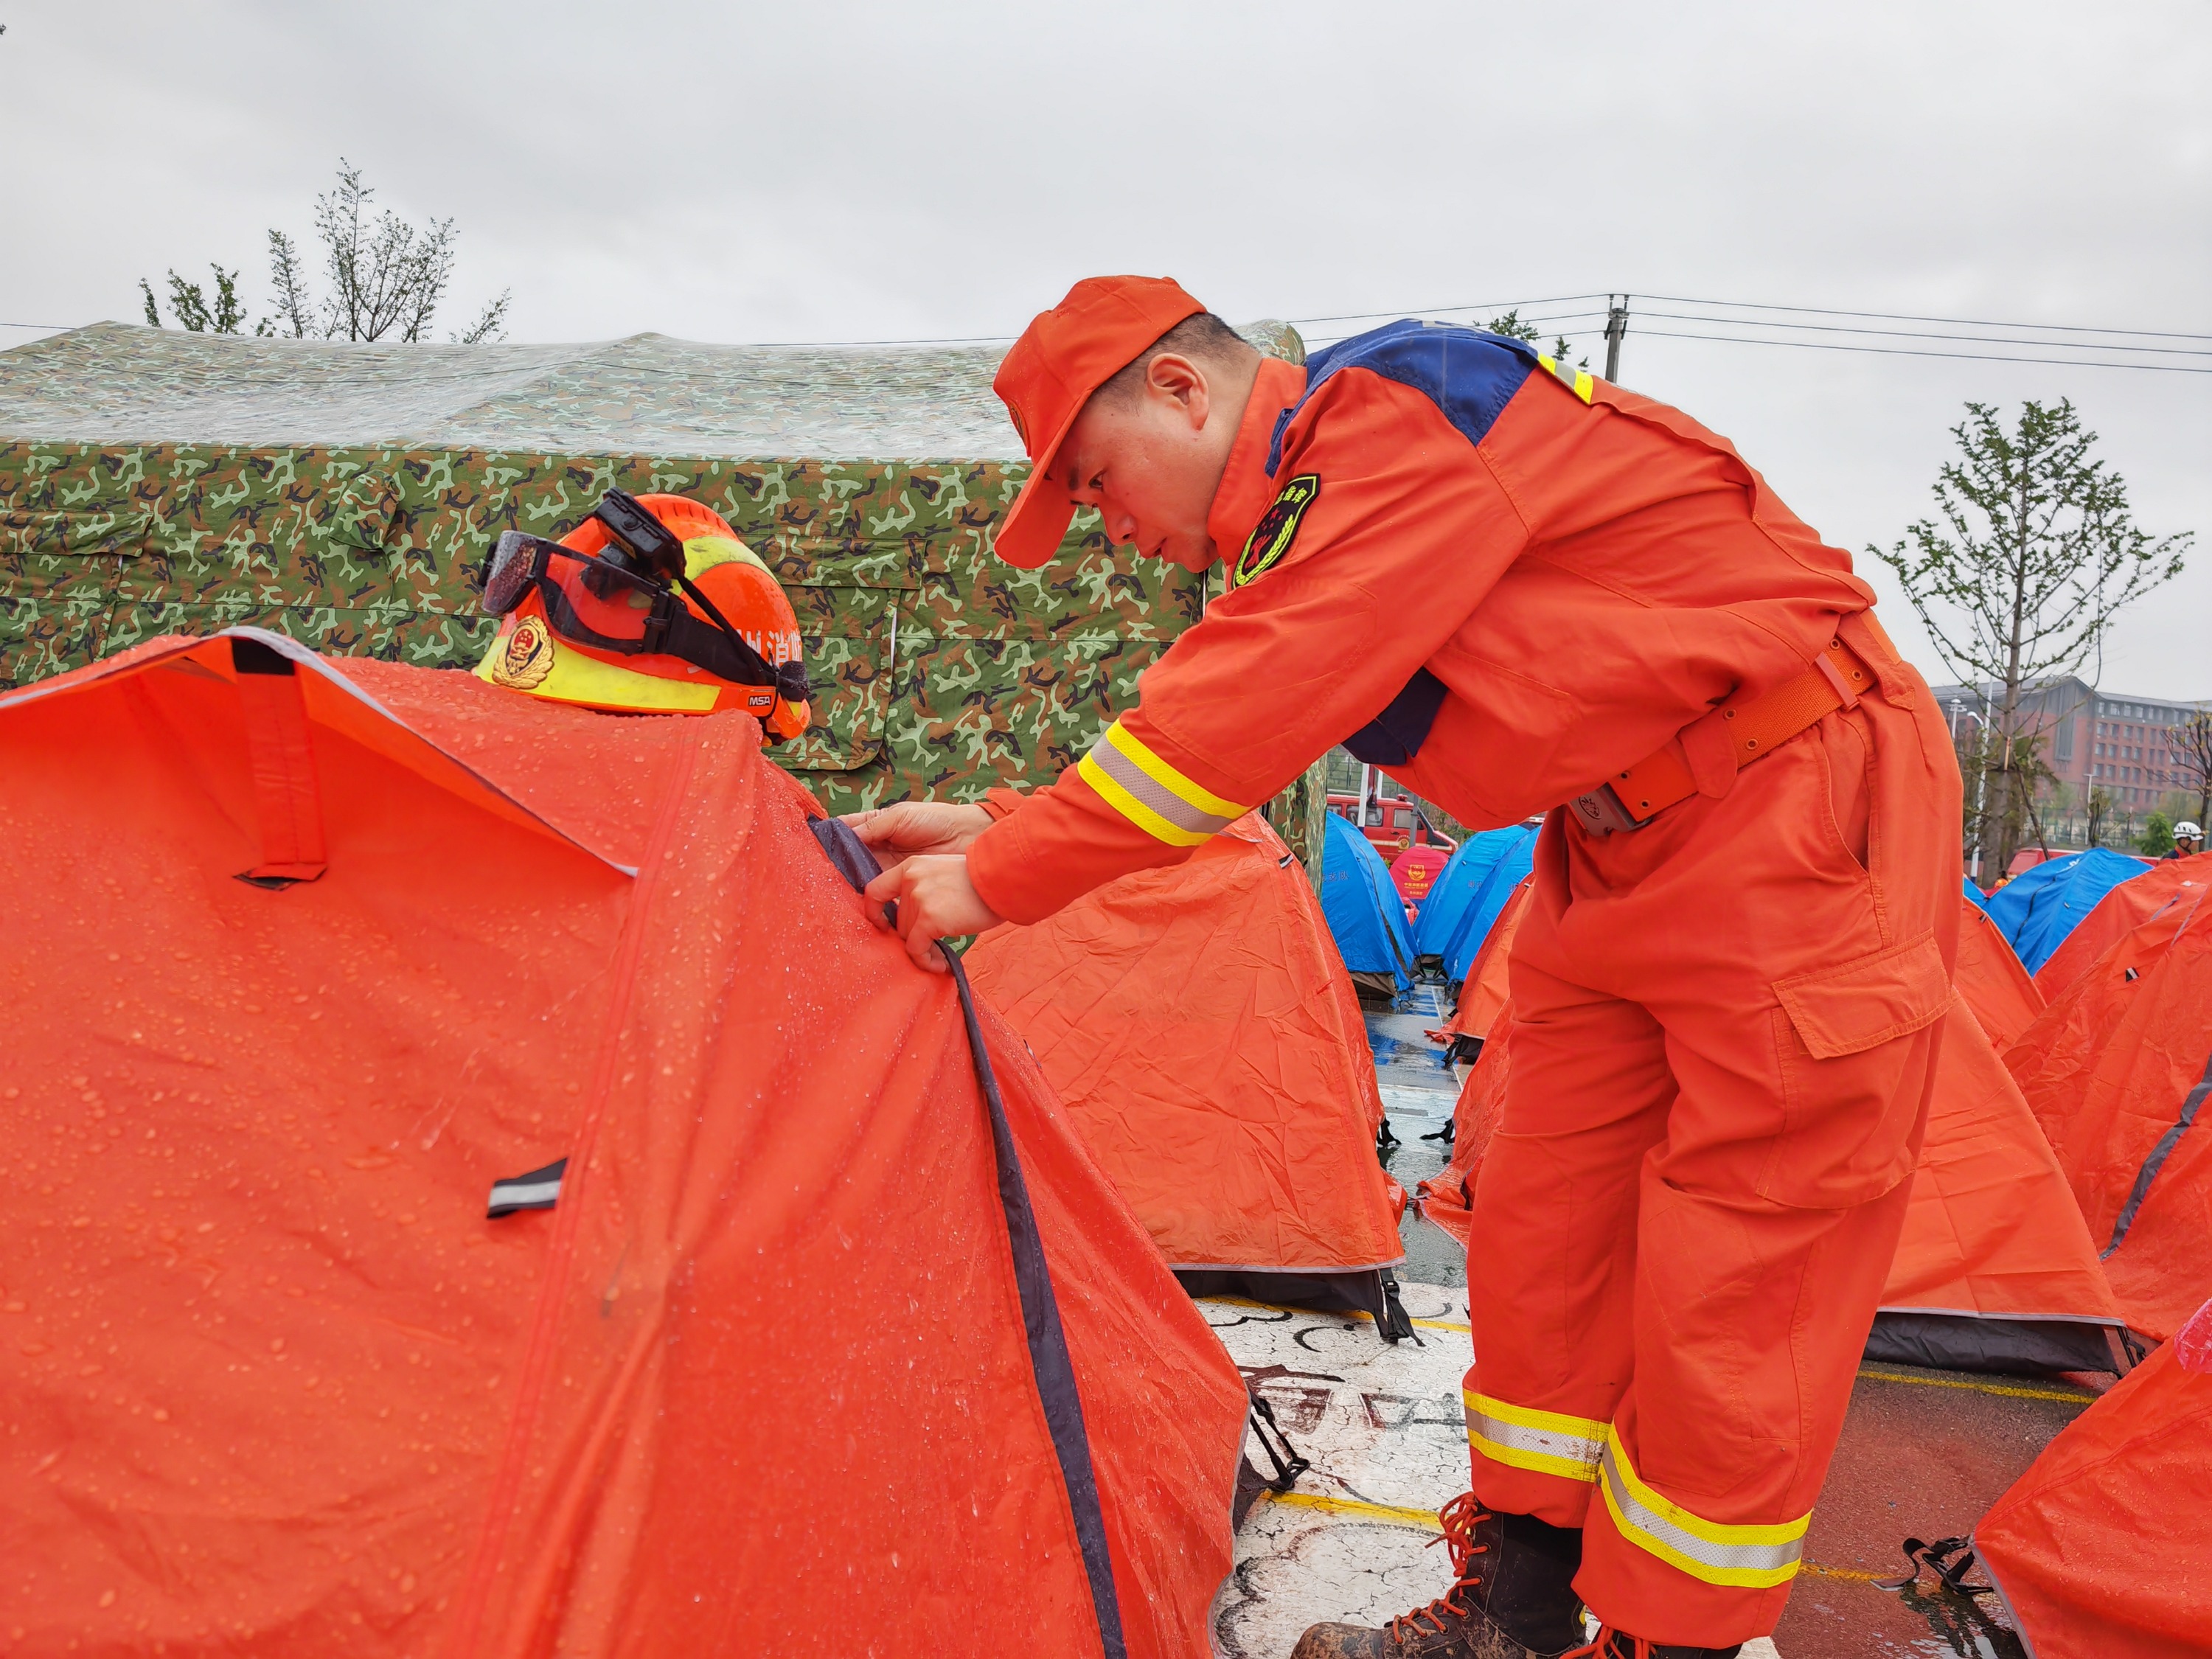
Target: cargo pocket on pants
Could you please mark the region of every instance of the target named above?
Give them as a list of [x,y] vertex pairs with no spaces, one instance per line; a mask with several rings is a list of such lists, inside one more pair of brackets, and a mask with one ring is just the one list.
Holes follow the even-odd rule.
[[1782,1091],[1782,1127],[1758,1186],[1761,1194],[1778,1202],[1808,1208],[1844,1208],[1878,1197],[1909,1174],[1918,1141],[1914,1133],[1929,1088],[1939,1031],[1929,1030],[1944,1014],[1954,994],[1933,935],[1831,968],[1773,983],[1779,1006],[1771,1018]]

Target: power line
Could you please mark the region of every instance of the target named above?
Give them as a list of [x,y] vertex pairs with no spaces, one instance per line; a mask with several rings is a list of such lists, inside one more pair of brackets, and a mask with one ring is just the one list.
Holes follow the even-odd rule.
[[994,336],[991,337],[944,337],[919,338],[831,341],[763,341],[732,343],[739,345],[778,348],[823,348],[968,344],[1011,344],[1018,336]]
[[[2031,337],[1853,327],[1835,325],[1768,321],[1765,319],[1646,310],[1638,315],[1723,326],[1751,326],[1891,337],[1944,340],[1966,343],[2019,344],[2078,350],[2118,349],[2145,353],[2212,357],[2212,349],[2173,346],[2132,345],[2106,340],[2089,340],[2077,343]],[[2112,333],[2135,333],[2131,331],[2107,331]]]
[[2205,374],[2212,373],[2212,366],[2038,357],[2008,355],[1951,352],[1816,341],[1758,338],[1737,336],[1689,333],[1646,329],[1638,331],[1644,337],[1661,337],[1880,355],[1898,355],[1952,360],[1983,361]]
[[1365,313],[1352,313],[1286,319],[1295,326],[1324,323],[1425,316],[1453,311],[1486,311],[1496,315],[1528,307],[1573,302],[1608,297],[1600,294],[1591,293],[1483,304],[1455,304],[1422,308],[1401,309]]
[[1961,326],[2024,329],[2066,332],[2100,333],[2212,342],[2212,334],[2179,332],[2078,325],[1993,321],[1905,313],[1889,313],[1829,308],[1723,301],[1684,296],[1650,295],[1642,297],[1664,303],[1682,303],[1734,309],[1780,311],[1805,314],[1866,318],[1880,320],[1925,322]]

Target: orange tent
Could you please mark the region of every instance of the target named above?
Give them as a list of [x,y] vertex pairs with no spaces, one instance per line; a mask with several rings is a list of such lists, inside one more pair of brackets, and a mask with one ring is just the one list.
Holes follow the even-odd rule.
[[1362,1015],[1310,880],[1264,819],[1248,814],[1181,865],[1121,878],[1035,927],[997,928],[977,941],[965,958],[976,988],[1023,1035],[1084,1139],[1187,1286],[1198,1293],[1231,1291],[1268,1299],[1361,1308],[1386,1318],[1383,1271],[1403,1259],[1387,1178],[1374,1153],[1383,1111]]
[[2112,887],[2076,926],[2036,973],[2034,981],[2045,999],[2057,996],[2092,966],[2106,950],[2147,919],[2171,904],[2191,902],[2192,892],[2212,884],[2212,852],[2153,864],[2148,872]]
[[720,1655],[820,1652],[825,1631],[863,1629],[877,1652],[1018,1651],[1096,1656],[1202,1652],[1208,1603],[1230,1565],[1229,1508],[1246,1401],[1237,1371],[1076,1139],[1018,1040],[945,978],[915,971],[823,853],[800,791],[763,760],[748,717],[618,719],[540,703],[461,675],[314,657],[279,637],[244,629],[210,641],[168,639],[0,698],[10,1039],[0,1060],[0,1625],[12,1655]]
[[1938,1064],[1937,1079],[1903,1230],[1866,1350],[1869,1359],[1972,1370],[2124,1370],[2120,1313],[2056,1158],[2008,1072],[1963,1000],[1953,1002]]
[[1954,985],[1990,1043],[2002,1053],[2045,1008],[2045,997],[1986,910],[1962,897],[1959,955],[1954,971]]
[[2131,1328],[2162,1341],[2212,1289],[2212,1114],[2203,1110],[2212,1089],[2212,906],[2203,885],[2187,886],[2112,945],[2058,996],[2004,1056],[2054,1149],[2102,1257],[2118,1303]]
[[1511,943],[1528,901],[1534,881],[1525,878],[1510,896],[1471,963],[1451,1016],[1440,1035],[1452,1045],[1455,1056],[1479,1052],[1505,1008],[1509,990],[1508,968]]
[[2212,1651],[2212,1553],[2205,1546],[2202,1498],[2212,1459],[2212,1304],[2207,1304],[2181,1332],[2061,1432],[1974,1528],[1972,1542],[2035,1659],[2177,1659]]
[[[1419,1184],[1413,1195],[1419,1215],[1443,1228],[1465,1249],[1469,1239],[1469,1218],[1476,1176],[1503,1109],[1505,1082],[1510,1071],[1510,1043],[1504,1039],[1513,1023],[1510,1000],[1502,996],[1488,1029],[1494,1040],[1483,1039],[1455,1104],[1451,1158],[1444,1170]],[[1466,984],[1473,988],[1481,967],[1479,962]],[[1508,916],[1517,916],[1517,908],[1501,918],[1501,927]]]
[[[2117,1341],[2121,1318],[2057,1163],[2009,1076],[1964,1000],[1951,1007],[1929,1121],[1902,1233],[1867,1349],[1869,1358],[1966,1370],[2116,1370],[2125,1363]],[[1483,1152],[1498,1121],[1510,1058],[1510,1042],[1486,1043],[1457,1103],[1453,1162],[1418,1189],[1421,1213],[1467,1243],[1468,1212]]]

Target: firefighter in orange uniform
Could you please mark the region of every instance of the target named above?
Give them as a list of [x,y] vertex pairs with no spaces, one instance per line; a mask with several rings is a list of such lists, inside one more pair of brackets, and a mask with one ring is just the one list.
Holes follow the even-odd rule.
[[[1683,415],[1504,338],[1460,326],[1403,321],[1338,343],[1299,367],[1260,356],[1170,281],[1121,277],[1082,282],[1012,349],[996,381],[1036,469],[998,534],[998,555],[1026,568],[1054,556],[1078,505],[1098,507],[1114,539],[1197,571],[1221,560],[1227,589],[1143,678],[1139,700],[1051,788],[975,807],[908,803],[856,820],[890,866],[874,885],[921,961],[938,938],[1042,918],[1098,883],[1180,859],[1340,742],[1477,829],[1548,811],[1511,965],[1510,1073],[1503,1118],[1475,1187],[1468,1276],[1475,1360],[1464,1384],[1473,1490],[1446,1509],[1456,1581],[1442,1598],[1377,1630],[1331,1624],[1307,1632],[1295,1659],[1528,1659],[1528,1656],[1727,1655],[1773,1627],[1785,1602],[1905,1208],[1956,949],[1959,776],[1929,691],[1874,622],[1871,592],[1722,440]],[[1603,1626],[1585,1646],[1582,1607]]]

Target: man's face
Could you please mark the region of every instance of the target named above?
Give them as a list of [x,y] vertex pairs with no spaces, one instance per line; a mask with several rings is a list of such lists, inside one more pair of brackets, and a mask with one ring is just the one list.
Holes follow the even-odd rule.
[[1197,573],[1205,571],[1218,556],[1206,525],[1243,410],[1229,407],[1200,366],[1171,353],[1153,358],[1145,382],[1133,392],[1109,392],[1092,398],[1071,428],[1055,459],[1054,471],[1076,504],[1099,508],[1110,539]]

